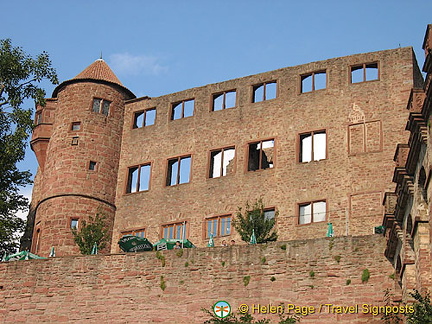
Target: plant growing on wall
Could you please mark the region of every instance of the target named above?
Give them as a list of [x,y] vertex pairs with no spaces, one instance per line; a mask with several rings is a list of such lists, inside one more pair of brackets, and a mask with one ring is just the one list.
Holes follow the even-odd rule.
[[414,292],[409,294],[417,301],[413,303],[414,313],[410,314],[407,314],[407,323],[414,324],[432,323],[432,305],[430,299],[430,294],[426,293],[423,297],[416,289]]
[[253,231],[255,232],[256,239],[257,243],[264,243],[270,241],[277,241],[277,232],[274,228],[275,224],[275,219],[279,213],[276,211],[274,217],[270,218],[266,217],[262,198],[258,198],[251,206],[247,200],[244,210],[240,206],[233,221],[233,226],[240,235],[242,240],[246,242],[250,241]]
[[106,215],[101,212],[98,212],[95,217],[90,216],[87,223],[84,219],[78,229],[74,228],[71,229],[75,242],[78,246],[81,253],[87,255],[91,254],[92,249],[95,243],[96,243],[98,249],[104,249],[109,239],[108,232],[108,228],[106,219]]

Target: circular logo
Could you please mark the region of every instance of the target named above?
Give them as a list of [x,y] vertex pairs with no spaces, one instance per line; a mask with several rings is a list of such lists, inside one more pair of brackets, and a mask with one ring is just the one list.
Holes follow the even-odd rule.
[[213,306],[213,311],[216,316],[220,318],[226,318],[231,312],[231,306],[225,301],[217,301]]

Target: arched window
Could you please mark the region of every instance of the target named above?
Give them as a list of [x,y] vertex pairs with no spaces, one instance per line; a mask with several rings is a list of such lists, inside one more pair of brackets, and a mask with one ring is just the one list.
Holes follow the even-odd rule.
[[425,167],[422,167],[419,173],[418,180],[418,187],[424,200],[427,201],[427,197],[426,182],[426,174],[424,168]]

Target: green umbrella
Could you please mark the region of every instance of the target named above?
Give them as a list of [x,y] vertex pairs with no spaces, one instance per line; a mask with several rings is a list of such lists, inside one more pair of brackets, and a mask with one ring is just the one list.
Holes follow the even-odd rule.
[[93,246],[91,251],[91,255],[95,255],[98,254],[98,247],[96,243],[96,241]]
[[147,238],[143,238],[132,235],[124,235],[118,242],[119,245],[121,249],[125,252],[135,252],[146,251],[150,251],[153,249],[153,245],[151,243]]
[[253,229],[249,244],[257,244],[257,242],[255,233],[254,229]]
[[334,234],[333,227],[332,223],[328,223],[327,225],[328,225],[326,236],[327,237],[333,237]]
[[214,241],[213,236],[211,233],[210,236],[209,241],[207,247],[214,247]]
[[11,255],[8,255],[5,259],[5,261],[28,260],[33,259],[46,259],[45,257],[41,257],[32,253],[31,253],[28,251],[22,251]]

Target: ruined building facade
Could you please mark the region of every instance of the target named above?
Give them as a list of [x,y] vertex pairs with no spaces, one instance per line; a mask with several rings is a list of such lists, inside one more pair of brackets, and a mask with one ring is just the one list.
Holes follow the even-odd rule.
[[431,193],[430,186],[432,174],[432,149],[431,130],[432,94],[432,25],[428,25],[423,44],[423,48],[425,52],[425,60],[422,71],[426,73],[425,85],[421,87],[414,87],[411,92],[407,107],[408,121],[406,127],[410,134],[409,140],[398,145],[395,155],[396,166],[394,173],[393,180],[396,184],[396,190],[386,193],[384,202],[385,208],[385,215],[383,224],[386,228],[387,247],[384,255],[391,261],[395,269],[399,283],[403,289],[403,300],[410,300],[409,293],[416,289],[424,293],[426,289],[432,287],[432,224],[430,220],[431,210]]
[[239,207],[262,197],[267,217],[275,217],[279,240],[287,240],[325,237],[329,222],[333,224],[334,236],[351,236],[372,234],[375,227],[382,224],[384,193],[395,191],[392,179],[394,151],[398,143],[407,143],[409,134],[405,130],[407,116],[406,107],[410,94],[415,99],[423,83],[412,48],[389,50],[331,59],[272,71],[156,97],[137,97],[121,83],[103,60],[97,60],[74,78],[59,85],[45,107],[38,107],[31,145],[37,156],[39,168],[35,181],[32,205],[35,215],[31,251],[46,256],[54,245],[58,256],[78,253],[71,234],[71,227],[79,227],[83,220],[100,212],[108,217],[111,236],[110,252],[118,252],[117,239],[128,233],[146,237],[152,242],[165,238],[187,238],[197,246],[206,246],[210,235],[214,235],[217,246],[223,239],[241,241],[231,223]]

